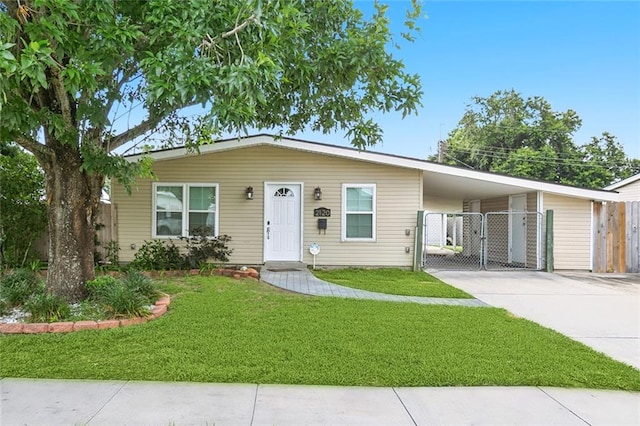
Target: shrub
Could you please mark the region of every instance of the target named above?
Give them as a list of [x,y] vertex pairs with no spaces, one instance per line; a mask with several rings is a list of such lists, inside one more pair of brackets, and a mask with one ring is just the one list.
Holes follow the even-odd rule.
[[10,306],[19,306],[23,305],[28,301],[29,297],[37,291],[42,286],[35,273],[28,269],[23,268],[11,272],[2,278],[0,282],[0,297]]
[[184,255],[184,263],[186,267],[193,269],[199,269],[210,260],[222,262],[227,262],[233,250],[228,248],[228,244],[231,239],[229,235],[223,235],[216,237],[210,237],[210,228],[206,227],[202,227],[193,229],[194,236],[186,238],[186,237],[180,238],[186,242],[187,254]]
[[163,270],[180,269],[183,263],[183,259],[179,249],[171,240],[167,245],[161,240],[155,240],[153,241],[146,241],[135,254],[131,266],[143,270]]
[[86,285],[90,297],[94,298],[94,299],[99,297],[101,291],[105,288],[116,284],[117,280],[115,277],[108,275],[97,276],[94,280],[87,281]]
[[30,315],[29,320],[31,322],[54,322],[63,320],[69,318],[71,313],[70,307],[68,304],[62,297],[50,294],[43,290],[32,294],[28,301],[25,304],[25,308]]
[[171,241],[165,244],[163,240],[146,241],[135,254],[131,266],[138,269],[145,270],[198,269],[210,260],[221,262],[227,262],[233,250],[228,248],[228,244],[231,239],[228,235],[209,237],[208,227],[193,229],[194,236],[180,238],[185,244],[186,253],[182,254],[177,246]]

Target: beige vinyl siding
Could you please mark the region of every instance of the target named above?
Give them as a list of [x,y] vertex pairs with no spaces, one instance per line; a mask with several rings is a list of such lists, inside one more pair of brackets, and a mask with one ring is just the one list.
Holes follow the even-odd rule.
[[554,211],[554,269],[566,269],[587,270],[591,269],[591,231],[592,221],[590,200],[571,198],[545,193],[543,200],[543,209]]
[[426,212],[440,212],[444,213],[461,212],[463,207],[463,202],[460,200],[455,200],[433,196],[434,195],[425,195],[423,203],[423,210]]
[[617,189],[616,190],[620,195],[619,201],[640,201],[640,180],[636,181],[624,186]]
[[489,199],[482,199],[480,205],[481,203],[481,213],[493,212],[502,211],[508,211],[509,207],[509,196],[504,196],[506,197],[501,197]]
[[[377,164],[268,146],[258,146],[155,162],[154,169],[159,182],[200,183],[219,183],[219,233],[232,236],[231,246],[234,250],[229,262],[236,264],[261,264],[264,260],[263,248],[264,222],[264,183],[301,183],[303,198],[303,261],[311,263],[313,259],[307,250],[312,241],[320,245],[321,251],[316,260],[317,265],[412,266],[416,213],[422,205],[422,171]],[[145,240],[151,240],[152,224],[152,186],[150,180],[140,180],[129,198],[119,185],[114,185],[112,198],[118,209],[118,239],[122,248],[121,257],[123,261],[131,261],[136,250],[129,249],[133,243],[138,249]],[[377,198],[377,225],[375,242],[341,242],[341,192],[343,183],[376,184]],[[319,234],[313,210],[319,207],[331,208],[326,234]],[[315,186],[321,186],[323,199],[319,202],[312,199]],[[254,187],[254,200],[245,200],[245,190],[248,185]],[[410,236],[405,235],[405,229],[410,229]],[[405,247],[410,247],[410,253],[405,253]]]

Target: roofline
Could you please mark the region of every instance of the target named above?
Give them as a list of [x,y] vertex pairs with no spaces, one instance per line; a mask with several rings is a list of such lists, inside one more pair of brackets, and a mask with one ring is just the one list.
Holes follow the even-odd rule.
[[625,186],[634,182],[640,180],[640,173],[610,185],[604,188],[606,190],[615,190],[621,187]]
[[[604,189],[593,189],[583,188],[562,184],[516,177],[490,172],[474,170],[457,166],[442,164],[420,159],[351,148],[287,137],[279,137],[268,134],[263,133],[255,135],[236,138],[222,139],[210,144],[199,146],[200,154],[205,154],[258,146],[273,146],[351,159],[368,162],[443,174],[514,186],[526,187],[532,190],[567,195],[580,198],[607,201],[617,201],[618,193]],[[183,147],[153,151],[148,154],[155,160],[161,161],[199,154]],[[129,161],[134,161],[145,154],[133,154],[125,157]]]

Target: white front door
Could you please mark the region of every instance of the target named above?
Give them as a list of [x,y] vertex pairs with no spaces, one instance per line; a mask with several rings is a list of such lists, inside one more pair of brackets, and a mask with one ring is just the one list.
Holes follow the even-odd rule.
[[302,196],[301,184],[288,184],[268,183],[265,187],[265,261],[301,261],[301,216]]
[[510,196],[510,213],[509,217],[510,221],[509,244],[509,263],[516,263],[526,265],[526,239],[527,227],[526,202],[526,195]]

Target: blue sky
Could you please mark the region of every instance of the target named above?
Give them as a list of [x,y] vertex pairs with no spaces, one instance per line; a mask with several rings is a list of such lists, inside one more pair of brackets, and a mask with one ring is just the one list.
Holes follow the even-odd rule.
[[[423,104],[418,116],[412,116],[402,120],[400,113],[375,116],[385,131],[384,143],[370,150],[420,158],[436,153],[436,142],[455,127],[473,96],[487,97],[497,90],[515,89],[525,97],[543,96],[555,111],[575,110],[582,119],[582,127],[573,140],[580,145],[605,131],[615,135],[629,157],[640,158],[640,2],[578,1],[496,1],[425,1],[422,8],[428,18],[420,20],[421,34],[413,44],[405,44],[395,54],[404,61],[408,70],[421,76],[424,91]],[[405,1],[389,1],[389,15],[394,31],[399,32],[409,3]],[[299,137],[315,141],[347,145],[342,135],[303,133]],[[356,7],[371,12],[373,2],[356,0]]]

